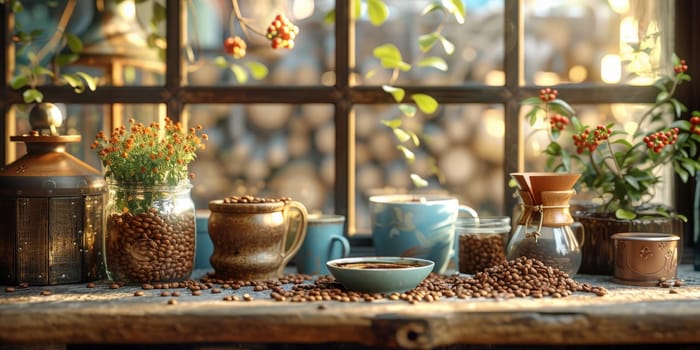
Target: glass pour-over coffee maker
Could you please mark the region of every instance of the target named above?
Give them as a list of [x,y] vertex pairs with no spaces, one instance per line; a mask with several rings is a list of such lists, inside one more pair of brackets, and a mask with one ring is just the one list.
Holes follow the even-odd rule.
[[575,236],[571,226],[574,222],[569,210],[569,201],[575,193],[573,187],[581,174],[557,173],[511,173],[518,185],[518,193],[521,200],[520,216],[516,222],[516,228],[507,246],[506,253],[508,259],[515,259],[522,256],[539,260],[549,266],[558,268],[573,277],[577,273],[581,263],[581,252],[580,245]]

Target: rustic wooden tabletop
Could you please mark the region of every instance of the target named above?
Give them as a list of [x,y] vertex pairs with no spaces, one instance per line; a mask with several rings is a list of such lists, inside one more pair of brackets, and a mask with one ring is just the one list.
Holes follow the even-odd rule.
[[[384,300],[350,302],[330,301],[303,302],[277,301],[270,297],[270,290],[256,291],[250,286],[236,290],[224,289],[217,293],[207,290],[196,296],[186,289],[167,289],[181,292],[179,297],[161,297],[162,289],[144,290],[141,285],[111,289],[106,281],[96,282],[94,289],[82,284],[20,287],[4,285],[0,291],[0,344],[79,344],[274,343],[353,343],[368,346],[411,348],[428,348],[457,344],[547,344],[551,345],[675,343],[700,344],[700,273],[683,264],[679,269],[679,278],[685,282],[679,287],[634,287],[612,283],[610,276],[578,275],[575,280],[608,288],[608,294],[603,296],[579,292],[565,298],[460,299],[455,297],[413,304],[399,300]],[[241,300],[227,301],[235,296]]]

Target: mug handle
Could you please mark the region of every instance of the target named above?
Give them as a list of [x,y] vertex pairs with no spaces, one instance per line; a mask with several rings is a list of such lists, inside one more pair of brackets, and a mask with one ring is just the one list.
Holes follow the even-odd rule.
[[[332,242],[337,241],[341,243],[342,247],[342,253],[341,257],[345,258],[349,256],[350,252],[350,245],[348,240],[345,236],[334,235],[332,238]],[[331,242],[331,246],[332,248],[332,244]]]
[[308,222],[308,214],[304,205],[296,201],[288,201],[285,207],[285,219],[290,220],[290,211],[297,211],[300,215],[297,221],[296,234],[293,242],[289,249],[285,250],[286,245],[286,241],[291,231],[291,222],[288,225],[284,240],[282,244],[283,254],[283,258],[279,269],[278,274],[282,275],[287,263],[291,260],[301,247],[306,235],[306,231]]

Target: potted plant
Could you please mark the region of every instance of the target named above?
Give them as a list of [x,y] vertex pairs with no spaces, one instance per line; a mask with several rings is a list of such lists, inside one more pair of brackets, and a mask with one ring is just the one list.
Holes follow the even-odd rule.
[[103,164],[109,192],[109,200],[105,210],[106,226],[104,250],[108,277],[113,280],[138,283],[179,281],[189,278],[193,267],[195,252],[195,207],[190,195],[191,186],[189,179],[193,175],[188,172],[188,164],[196,158],[196,152],[205,147],[203,141],[209,139],[200,126],[185,130],[180,123],[175,123],[166,117],[164,125],[155,122],[148,125],[137,123],[132,117],[129,127],[118,127],[108,137],[101,131],[91,146],[97,153]]
[[612,245],[608,237],[614,233],[624,231],[668,231],[682,236],[682,224],[678,221],[686,218],[660,205],[652,203],[655,188],[662,180],[661,167],[671,164],[675,173],[684,181],[691,179],[700,167],[698,160],[700,141],[700,111],[692,111],[689,118],[683,118],[687,108],[673,96],[680,84],[691,80],[686,62],[673,55],[673,74],[661,76],[654,84],[659,90],[654,103],[642,114],[634,131],[628,132],[614,123],[592,127],[582,123],[571,106],[560,97],[557,90],[550,88],[541,89],[539,96],[525,99],[521,104],[532,107],[525,115],[535,132],[544,132],[548,135],[549,143],[545,149],[547,170],[582,173],[577,188],[592,196],[594,205],[592,211],[580,212],[575,216],[585,229],[586,239],[582,248],[584,256],[580,272],[611,274],[613,265]]

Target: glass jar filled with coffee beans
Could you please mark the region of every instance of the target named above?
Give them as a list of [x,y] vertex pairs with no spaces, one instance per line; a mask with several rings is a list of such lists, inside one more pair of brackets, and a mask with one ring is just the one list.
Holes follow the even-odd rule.
[[506,216],[496,216],[494,217],[483,217],[479,218],[467,217],[461,217],[457,220],[456,227],[456,233],[458,237],[458,272],[468,274],[474,274],[488,268],[502,263],[506,261],[505,249],[511,229],[510,218]]
[[109,201],[106,210],[105,259],[108,277],[114,281],[143,283],[150,282],[174,282],[189,279],[192,272],[195,254],[195,208],[190,193],[192,186],[189,181],[185,180],[176,185],[156,185],[128,184],[113,182],[108,183]]

